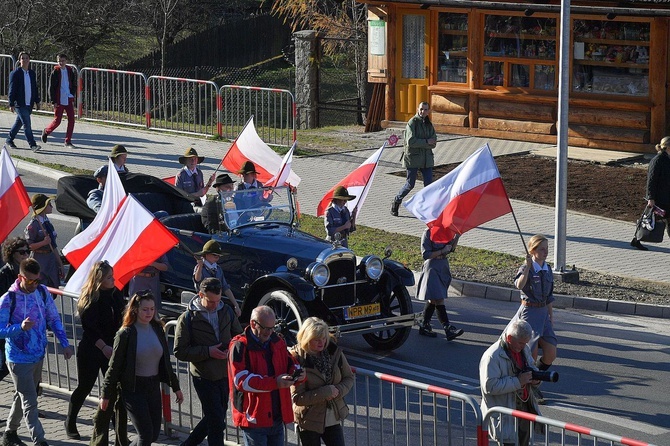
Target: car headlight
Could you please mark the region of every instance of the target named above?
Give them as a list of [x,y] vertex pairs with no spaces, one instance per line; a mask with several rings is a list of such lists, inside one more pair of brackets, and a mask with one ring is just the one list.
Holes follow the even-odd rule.
[[365,270],[365,274],[372,280],[378,280],[381,276],[383,272],[384,268],[383,261],[379,257],[375,256],[370,256],[363,260],[363,265]]
[[328,283],[330,274],[329,268],[324,264],[320,262],[313,262],[307,267],[306,272],[306,279],[311,280],[315,285],[319,287],[324,286]]

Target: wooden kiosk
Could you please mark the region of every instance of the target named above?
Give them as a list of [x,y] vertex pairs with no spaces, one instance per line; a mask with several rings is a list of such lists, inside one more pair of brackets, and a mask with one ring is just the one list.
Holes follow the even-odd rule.
[[[375,90],[384,95],[383,127],[403,125],[415,112],[421,100],[431,102],[433,122],[438,132],[549,143],[556,143],[558,94],[560,4],[554,0],[544,3],[464,0],[389,0],[381,2],[368,1],[369,48],[368,81],[386,85]],[[670,89],[668,85],[670,0],[609,2],[596,0],[577,2],[573,0],[571,8],[569,114],[569,144],[575,146],[650,153],[661,138],[670,133]]]

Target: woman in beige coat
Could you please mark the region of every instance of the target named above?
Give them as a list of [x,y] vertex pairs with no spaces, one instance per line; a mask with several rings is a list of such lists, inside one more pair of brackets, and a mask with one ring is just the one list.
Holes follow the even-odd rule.
[[326,446],[345,446],[342,422],[348,415],[349,410],[344,398],[354,384],[353,373],[343,353],[330,336],[328,326],[322,319],[311,317],[304,321],[297,335],[298,345],[291,348],[291,354],[306,371],[307,379],[291,387],[295,419],[298,426],[301,443],[305,446],[319,446],[322,439]]

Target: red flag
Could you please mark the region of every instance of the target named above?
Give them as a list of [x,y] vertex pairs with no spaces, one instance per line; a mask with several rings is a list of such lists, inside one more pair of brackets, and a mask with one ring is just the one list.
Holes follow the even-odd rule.
[[[241,168],[245,161],[249,161],[253,162],[258,173],[257,180],[264,184],[272,179],[276,172],[281,172],[282,158],[276,153],[264,142],[260,138],[256,132],[252,117],[247,123],[244,128],[223,158],[222,163],[228,171],[235,173]],[[286,181],[293,186],[297,187],[301,180],[295,173],[289,170],[289,175]]]
[[357,208],[357,216],[359,216],[362,208],[363,203],[367,195],[369,188],[373,181],[375,172],[383,151],[386,146],[386,141],[382,146],[357,168],[329,190],[324,196],[317,207],[317,216],[323,216],[325,213],[332,199],[334,189],[339,186],[344,186],[350,195],[355,195],[356,198],[347,202],[346,206],[352,212]]
[[176,184],[176,176],[170,176],[168,177],[162,178],[163,181],[169,184],[174,185]]
[[457,234],[462,234],[482,224],[512,211],[511,205],[488,144],[475,152],[451,172],[418,192],[403,204],[409,211],[431,228],[431,239],[436,242],[448,243]]
[[110,158],[108,165],[108,172],[101,206],[94,219],[88,227],[78,234],[73,237],[63,249],[63,253],[71,264],[76,268],[80,266],[97,244],[102,235],[115,216],[121,202],[125,198],[126,194],[117,171]]
[[122,289],[131,278],[178,243],[178,239],[145,208],[137,199],[130,195],[122,201],[113,220],[102,235],[98,242],[89,255],[72,276],[66,285],[65,290],[77,293],[81,288],[92,266],[96,261],[107,260],[113,268],[116,288]]
[[6,148],[4,146],[0,154],[0,217],[0,240],[5,240],[11,232],[21,221],[28,213],[32,205],[30,199],[19,175]]

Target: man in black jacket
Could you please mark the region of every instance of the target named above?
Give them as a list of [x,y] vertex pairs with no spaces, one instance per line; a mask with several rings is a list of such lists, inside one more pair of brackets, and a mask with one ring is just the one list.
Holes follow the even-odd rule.
[[174,354],[178,360],[190,362],[190,372],[193,377],[193,384],[202,405],[203,417],[181,446],[197,446],[207,437],[209,446],[223,446],[224,433],[226,426],[226,416],[229,394],[227,367],[228,346],[232,338],[243,331],[232,307],[221,301],[222,282],[215,278],[206,278],[200,283],[198,295],[191,300],[187,310],[178,319],[175,335]]
[[[9,91],[8,95],[10,110],[12,113],[16,112],[17,116],[15,122],[10,131],[6,140],[6,144],[11,148],[17,148],[13,140],[23,125],[25,135],[31,150],[36,151],[41,150],[40,146],[36,144],[33,134],[31,124],[31,116],[33,105],[38,111],[41,100],[36,82],[36,75],[34,71],[30,69],[30,55],[24,51],[19,54],[19,60],[20,66],[10,73]],[[27,84],[30,88],[25,88]]]

